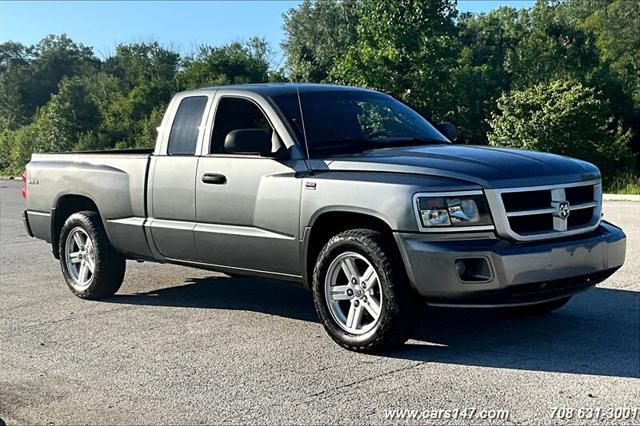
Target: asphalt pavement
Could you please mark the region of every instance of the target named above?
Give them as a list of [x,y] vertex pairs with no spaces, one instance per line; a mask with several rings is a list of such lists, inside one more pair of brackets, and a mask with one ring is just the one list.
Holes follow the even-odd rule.
[[[428,309],[414,338],[400,350],[380,355],[355,354],[338,347],[325,333],[316,316],[310,293],[291,284],[252,278],[236,278],[179,266],[128,262],[125,282],[119,293],[105,302],[81,301],[68,290],[48,244],[28,237],[23,229],[20,215],[23,205],[17,181],[0,181],[0,416],[7,424],[26,423],[75,424],[81,423],[176,424],[217,423],[399,423],[385,417],[385,409],[451,410],[449,419],[404,420],[408,423],[462,423],[465,419],[451,419],[454,410],[507,410],[510,417],[496,422],[529,424],[555,421],[563,408],[577,410],[568,423],[595,422],[577,418],[579,409],[602,413],[619,408],[637,409],[636,417],[607,422],[640,424],[640,202],[605,202],[605,217],[622,227],[628,236],[626,265],[609,280],[574,298],[566,307],[543,318],[518,318],[491,311]],[[474,417],[473,423],[490,422]]]

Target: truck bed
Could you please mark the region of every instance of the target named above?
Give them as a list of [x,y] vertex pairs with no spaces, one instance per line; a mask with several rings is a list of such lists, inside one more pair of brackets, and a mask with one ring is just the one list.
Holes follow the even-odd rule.
[[93,202],[100,212],[111,243],[123,252],[144,255],[149,252],[142,225],[147,216],[146,205],[146,182],[149,159],[153,149],[136,149],[134,150],[122,150],[34,154],[27,168],[27,210],[34,235],[47,241],[52,241],[51,229],[56,207],[64,197],[85,197]]
[[39,154],[34,154],[34,156],[39,155],[59,155],[82,154],[134,154],[132,155],[141,154],[151,155],[155,149],[151,148],[127,148],[125,149],[98,150],[77,151],[67,152],[55,152]]

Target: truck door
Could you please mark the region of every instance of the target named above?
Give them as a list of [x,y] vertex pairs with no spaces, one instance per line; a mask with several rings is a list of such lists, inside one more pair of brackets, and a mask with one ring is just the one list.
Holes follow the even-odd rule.
[[193,231],[196,219],[194,182],[198,163],[197,148],[202,136],[202,124],[209,97],[203,96],[186,96],[176,101],[177,105],[166,140],[160,146],[160,152],[153,156],[149,175],[150,179],[149,186],[150,195],[149,202],[150,210],[149,227],[155,247],[162,257],[180,260],[194,260],[196,252]]
[[198,164],[196,179],[196,211],[197,223],[194,234],[199,261],[204,263],[253,271],[267,271],[293,276],[300,276],[299,216],[301,180],[296,173],[307,170],[303,160],[281,160],[252,153],[234,152],[225,147],[225,138],[235,130],[250,129],[254,131],[261,129],[269,133],[272,139],[280,137],[274,126],[277,115],[264,100],[242,96],[219,94],[214,101],[215,118],[209,144],[203,144],[205,151]]

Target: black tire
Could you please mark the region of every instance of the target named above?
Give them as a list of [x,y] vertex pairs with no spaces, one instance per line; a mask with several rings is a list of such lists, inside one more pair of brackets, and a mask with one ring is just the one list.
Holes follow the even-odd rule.
[[[64,278],[68,286],[75,295],[84,299],[98,300],[115,294],[120,288],[124,278],[126,265],[125,257],[112,247],[105,232],[99,214],[92,211],[82,211],[73,214],[67,218],[61,230],[59,241],[60,262]],[[94,263],[94,270],[91,276],[89,284],[85,287],[80,287],[72,276],[67,266],[67,258],[66,254],[67,244],[67,238],[70,232],[80,227],[89,237],[93,245],[92,252]]]
[[507,308],[507,312],[514,315],[531,316],[538,316],[547,314],[560,308],[567,304],[571,298],[571,296],[563,298],[537,304],[524,306],[520,306]]
[[[361,352],[373,352],[390,349],[401,345],[412,336],[419,321],[419,315],[424,305],[423,300],[410,286],[399,254],[391,237],[376,231],[365,229],[354,229],[339,233],[329,240],[319,254],[314,270],[312,287],[315,307],[325,329],[332,339],[346,349]],[[346,252],[354,252],[364,257],[375,269],[383,296],[379,318],[373,328],[364,334],[352,334],[341,328],[330,312],[325,293],[325,279],[329,266],[337,256]]]

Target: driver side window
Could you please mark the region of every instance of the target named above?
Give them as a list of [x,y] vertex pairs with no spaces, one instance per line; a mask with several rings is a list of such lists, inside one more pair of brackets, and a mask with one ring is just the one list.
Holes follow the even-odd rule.
[[268,120],[258,106],[251,101],[243,98],[226,97],[222,97],[219,102],[215,116],[212,140],[210,153],[230,153],[225,148],[225,140],[230,133],[236,130],[263,130],[273,137],[273,130],[270,125]]

